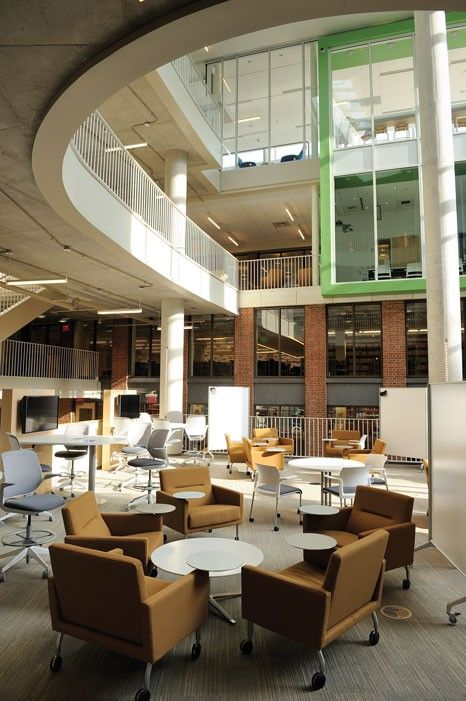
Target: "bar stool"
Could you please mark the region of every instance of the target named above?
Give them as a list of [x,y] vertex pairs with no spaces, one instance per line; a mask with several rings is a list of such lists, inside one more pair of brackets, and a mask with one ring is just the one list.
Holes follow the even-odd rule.
[[[128,504],[127,509],[139,501],[147,499],[147,503],[152,503],[152,493],[156,487],[152,480],[152,471],[157,470],[163,466],[168,466],[168,459],[166,446],[170,433],[170,429],[155,429],[150,436],[147,446],[147,451],[151,457],[149,458],[136,458],[128,461],[128,465],[137,468],[143,469],[148,471],[148,481],[146,485],[142,486],[143,494],[130,500]],[[138,489],[138,484],[133,486]]]
[[64,444],[65,450],[55,451],[55,457],[62,458],[71,462],[71,468],[69,472],[60,473],[67,481],[59,487],[61,491],[69,484],[71,489],[70,496],[75,497],[74,488],[74,481],[79,475],[75,472],[74,465],[75,460],[79,459],[87,454],[87,448],[71,443],[69,439],[75,438],[82,436],[87,435],[89,428],[87,424],[72,424],[66,427],[64,435]]

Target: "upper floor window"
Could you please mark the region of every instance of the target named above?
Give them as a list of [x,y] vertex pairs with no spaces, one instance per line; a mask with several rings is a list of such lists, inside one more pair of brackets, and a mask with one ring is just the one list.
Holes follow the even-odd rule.
[[452,122],[454,133],[466,133],[466,112],[464,90],[464,79],[466,67],[466,26],[456,26],[448,30],[447,35],[450,70],[449,69],[452,113]]
[[161,333],[156,326],[152,326],[143,324],[137,324],[134,330],[134,375],[141,377],[160,377],[160,347]]
[[382,367],[381,362],[382,353],[381,344],[381,311],[380,304],[342,304],[340,305],[328,305],[327,310],[327,335],[328,373],[329,377],[347,376],[376,377],[381,376]]
[[427,332],[427,312],[425,300],[419,300],[405,303],[406,330],[406,355],[407,377],[428,377],[428,355]]
[[230,317],[213,315],[193,317],[191,376],[196,377],[232,377],[234,372],[234,319]]
[[300,307],[272,309],[261,309],[256,312],[256,376],[304,376],[304,309]]

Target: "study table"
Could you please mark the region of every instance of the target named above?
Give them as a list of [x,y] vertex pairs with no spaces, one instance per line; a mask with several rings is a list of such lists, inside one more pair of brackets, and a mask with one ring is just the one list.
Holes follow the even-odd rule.
[[290,460],[288,464],[292,468],[303,471],[320,472],[321,478],[321,504],[328,503],[331,496],[323,492],[323,488],[329,485],[329,476],[333,473],[339,473],[346,467],[363,467],[365,464],[359,461],[341,458],[323,457],[307,457],[305,458],[299,458]]
[[[121,444],[126,445],[128,441],[127,437],[118,435],[88,435],[76,436],[65,438],[65,434],[57,434],[42,436],[32,436],[29,438],[22,436],[19,440],[21,446],[62,445],[72,445],[78,447],[88,448],[89,469],[88,476],[88,487],[89,491],[95,491],[96,457],[96,447],[99,446],[113,444]],[[66,439],[67,443],[63,443]]]

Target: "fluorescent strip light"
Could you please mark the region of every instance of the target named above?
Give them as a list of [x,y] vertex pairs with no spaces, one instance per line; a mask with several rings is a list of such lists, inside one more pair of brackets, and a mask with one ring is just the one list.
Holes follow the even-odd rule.
[[208,221],[210,221],[218,230],[222,230],[221,229],[220,225],[215,222],[211,217],[207,217]]
[[260,120],[261,118],[261,116],[255,116],[253,117],[238,119],[237,123],[239,124],[244,123]]
[[285,211],[288,216],[292,222],[294,222],[294,218],[289,209],[287,208],[285,208]]
[[209,52],[209,48],[206,46],[204,46],[204,50],[207,52]]
[[[194,328],[192,324],[187,324],[189,325],[184,325],[184,330],[192,330]],[[162,328],[161,326],[157,326],[157,330],[160,331],[162,330]]]
[[37,285],[60,284],[67,284],[67,278],[55,278],[53,279],[44,279],[14,280],[9,280],[4,283],[8,286],[20,286]]
[[223,83],[230,94],[231,94],[231,89],[225,78],[223,76],[222,81]]
[[137,314],[142,313],[143,309],[139,307],[137,308],[124,308],[114,309],[98,310],[97,313],[99,315],[104,315],[127,314]]
[[146,142],[141,142],[137,143],[124,146],[126,150],[135,149],[146,147],[148,146],[148,143]]
[[303,240],[305,240],[305,237],[303,233],[299,227],[298,229],[298,233]]
[[227,237],[235,246],[239,246],[239,244],[232,236],[228,235]]

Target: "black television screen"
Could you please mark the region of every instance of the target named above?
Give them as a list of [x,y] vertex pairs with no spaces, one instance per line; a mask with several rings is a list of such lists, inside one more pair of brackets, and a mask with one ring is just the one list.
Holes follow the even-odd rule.
[[58,428],[58,410],[59,396],[24,396],[21,401],[20,411],[21,415],[21,427],[22,433],[28,433],[52,430]]
[[120,417],[133,418],[138,418],[140,414],[140,395],[119,395],[119,413]]

